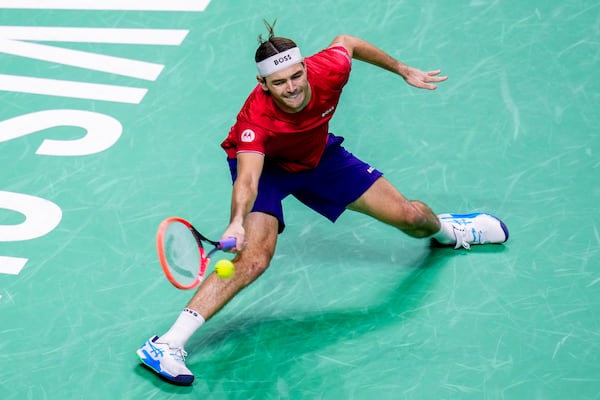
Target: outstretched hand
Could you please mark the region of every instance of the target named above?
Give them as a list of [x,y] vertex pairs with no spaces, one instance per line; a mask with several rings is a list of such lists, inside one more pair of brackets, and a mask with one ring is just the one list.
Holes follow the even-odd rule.
[[430,71],[422,71],[418,69],[410,67],[408,67],[402,75],[406,82],[414,87],[431,90],[434,90],[438,87],[435,85],[429,82],[441,82],[447,80],[448,76],[437,76],[441,73],[441,69]]

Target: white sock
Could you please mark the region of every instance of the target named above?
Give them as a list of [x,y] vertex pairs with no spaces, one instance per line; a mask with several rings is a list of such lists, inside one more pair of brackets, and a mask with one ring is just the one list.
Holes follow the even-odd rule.
[[451,224],[447,224],[440,220],[441,226],[440,230],[435,234],[432,237],[442,244],[450,245],[452,244],[456,244],[456,237],[453,228]]
[[160,342],[168,343],[172,348],[183,348],[185,344],[197,329],[201,327],[205,320],[200,314],[195,311],[188,308],[185,308],[172,326],[164,335],[160,336]]

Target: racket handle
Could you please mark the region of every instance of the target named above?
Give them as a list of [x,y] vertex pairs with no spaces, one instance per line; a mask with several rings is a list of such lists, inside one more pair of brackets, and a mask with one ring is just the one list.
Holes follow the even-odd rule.
[[217,248],[221,250],[229,250],[235,247],[236,245],[236,238],[227,238],[225,239],[219,240]]

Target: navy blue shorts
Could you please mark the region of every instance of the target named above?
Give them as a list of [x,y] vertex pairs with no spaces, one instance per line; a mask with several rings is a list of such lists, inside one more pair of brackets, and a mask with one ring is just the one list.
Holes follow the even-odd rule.
[[[252,211],[265,213],[276,217],[279,222],[279,233],[283,232],[285,225],[283,213],[282,200],[291,194],[304,204],[334,222],[344,211],[348,205],[358,199],[383,174],[379,171],[357,158],[341,146],[344,138],[330,134],[324,153],[318,165],[313,169],[294,173],[286,171],[265,159],[265,164],[259,182],[258,193]],[[237,159],[228,159],[233,182],[237,176]]]

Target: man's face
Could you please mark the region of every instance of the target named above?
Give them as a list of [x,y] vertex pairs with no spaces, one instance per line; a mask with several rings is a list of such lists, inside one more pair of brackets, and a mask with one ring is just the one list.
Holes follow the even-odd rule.
[[311,97],[311,93],[306,74],[306,69],[304,63],[297,63],[274,73],[264,78],[259,77],[258,79],[263,89],[270,92],[271,96],[279,108],[288,113],[296,113],[304,109],[310,101]]

